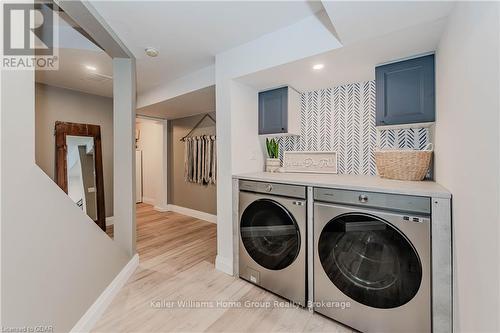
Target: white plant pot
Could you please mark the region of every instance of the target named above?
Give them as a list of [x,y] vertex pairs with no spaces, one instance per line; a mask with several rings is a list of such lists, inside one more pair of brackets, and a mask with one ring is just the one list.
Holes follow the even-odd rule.
[[274,172],[278,171],[279,168],[280,170],[281,164],[280,159],[276,158],[267,158],[266,161],[266,169],[265,167],[266,172]]

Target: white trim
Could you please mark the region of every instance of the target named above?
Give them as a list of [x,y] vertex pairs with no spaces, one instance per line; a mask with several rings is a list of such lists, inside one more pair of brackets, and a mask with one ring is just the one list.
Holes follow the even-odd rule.
[[135,254],[120,272],[90,307],[70,331],[77,333],[90,332],[112,301],[130,277],[135,271],[139,264],[139,255]]
[[426,56],[435,54],[435,51],[428,51],[430,52],[426,52],[419,54],[410,56],[392,60],[378,64],[375,65],[377,66],[381,66],[399,62],[409,60],[418,58]]
[[223,257],[218,254],[216,257],[215,263],[215,267],[216,269],[229,275],[233,275],[233,268],[231,264],[231,260],[228,259]]
[[144,197],[143,195],[142,199],[142,203],[151,204],[149,205],[154,205],[156,204],[156,200],[152,198]]
[[114,216],[109,216],[111,217],[107,217],[105,218],[106,226],[110,226],[114,224]]
[[386,125],[376,126],[377,131],[378,130],[392,130],[418,128],[430,128],[433,124],[434,126],[435,122],[425,122],[423,123],[414,123],[406,124],[390,125]]
[[432,264],[432,284],[433,288],[432,297],[432,332],[453,332],[453,310],[453,275],[452,230],[451,199],[436,198],[432,198],[431,234]]
[[171,204],[168,204],[167,207],[158,206],[154,206],[155,210],[163,212],[168,211],[172,211],[181,214],[189,216],[209,222],[213,223],[217,223],[217,216],[215,215],[200,211]]
[[151,120],[154,121],[161,122],[165,121],[165,118],[151,116],[139,114],[136,114],[136,118],[139,119]]
[[307,277],[308,275],[307,283],[308,299],[307,306],[310,311],[314,310],[313,304],[314,300],[314,215],[314,194],[313,187],[309,186],[307,188],[307,202],[306,200],[307,207],[306,214],[307,224],[306,232],[307,242],[306,244],[307,248],[306,254],[307,256],[307,262],[306,266],[307,270]]
[[156,205],[152,208],[155,210],[161,212],[165,212],[172,211],[169,209],[169,205],[161,206],[163,205]]

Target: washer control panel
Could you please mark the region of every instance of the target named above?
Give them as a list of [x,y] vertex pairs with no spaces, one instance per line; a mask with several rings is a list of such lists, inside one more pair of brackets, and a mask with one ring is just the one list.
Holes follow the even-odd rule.
[[239,190],[242,191],[260,193],[270,194],[288,197],[295,198],[306,199],[306,187],[304,186],[286,184],[274,183],[260,182],[256,181],[240,180],[239,183]]
[[339,189],[323,188],[314,188],[314,200],[331,203],[344,204],[355,206],[363,206],[386,210],[404,212],[427,215],[431,213],[431,202],[429,197],[414,196],[395,194],[361,191]]

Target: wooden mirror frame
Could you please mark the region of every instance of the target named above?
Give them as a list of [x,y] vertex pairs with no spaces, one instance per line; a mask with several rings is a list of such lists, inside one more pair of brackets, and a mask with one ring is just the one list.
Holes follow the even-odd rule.
[[55,135],[56,157],[55,166],[56,170],[56,183],[67,195],[68,191],[67,168],[67,153],[66,136],[82,136],[93,137],[94,141],[95,183],[96,188],[97,212],[97,217],[96,224],[104,231],[106,231],[105,214],[104,184],[103,179],[102,156],[100,126],[98,125],[84,124],[56,121],[55,126]]

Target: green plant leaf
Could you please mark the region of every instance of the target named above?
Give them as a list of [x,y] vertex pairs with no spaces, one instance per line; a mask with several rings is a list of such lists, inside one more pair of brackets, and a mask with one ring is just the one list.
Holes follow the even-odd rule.
[[279,146],[278,141],[274,138],[268,139],[270,138],[266,138],[266,148],[269,158],[278,158],[279,154]]

